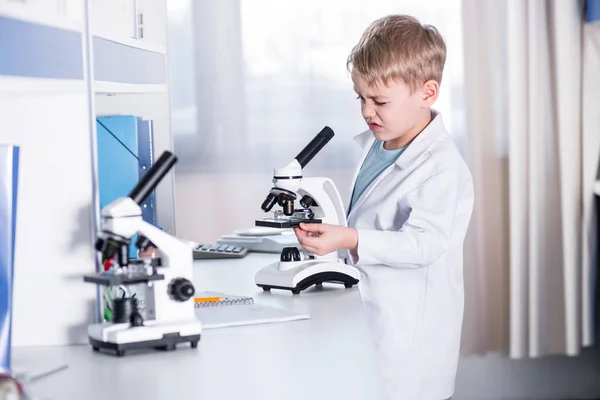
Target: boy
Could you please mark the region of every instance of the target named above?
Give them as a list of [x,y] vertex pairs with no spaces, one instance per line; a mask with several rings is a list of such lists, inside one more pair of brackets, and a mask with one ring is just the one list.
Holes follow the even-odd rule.
[[354,138],[363,148],[362,165],[357,171],[348,217],[348,227],[319,224],[304,224],[295,231],[300,244],[308,251],[321,255],[342,249],[349,249],[349,261],[361,271],[360,289],[366,314],[373,332],[385,383],[390,399],[445,399],[452,396],[458,361],[463,313],[463,242],[470,221],[474,200],[471,175],[452,139],[446,131],[439,113],[431,109],[438,96],[446,55],[445,43],[435,28],[422,25],[412,17],[395,15],[372,22],[350,54],[348,64],[364,118],[370,129]]

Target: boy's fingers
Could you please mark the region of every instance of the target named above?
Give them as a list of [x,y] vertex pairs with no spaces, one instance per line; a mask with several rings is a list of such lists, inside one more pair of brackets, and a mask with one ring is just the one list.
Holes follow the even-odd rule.
[[300,228],[305,231],[310,232],[314,232],[321,233],[325,230],[324,229],[323,225],[318,223],[300,223]]
[[318,237],[306,236],[301,235],[298,239],[300,243],[303,247],[308,246],[315,247],[318,242],[319,238]]
[[307,251],[312,253],[316,253],[317,251],[318,250],[314,247],[308,246],[303,246],[303,248]]

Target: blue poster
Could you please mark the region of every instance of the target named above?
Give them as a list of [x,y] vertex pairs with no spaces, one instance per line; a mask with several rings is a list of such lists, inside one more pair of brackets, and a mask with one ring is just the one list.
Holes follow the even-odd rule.
[[12,296],[13,286],[14,258],[16,219],[19,152],[18,146],[0,145],[0,363],[0,370],[11,372],[11,364]]

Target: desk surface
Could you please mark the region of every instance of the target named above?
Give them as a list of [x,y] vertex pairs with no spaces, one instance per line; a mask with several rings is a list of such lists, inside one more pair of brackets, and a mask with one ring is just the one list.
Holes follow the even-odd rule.
[[172,352],[151,352],[118,358],[110,355],[94,353],[90,346],[16,348],[13,352],[13,365],[18,368],[38,370],[47,366],[68,365],[67,369],[34,382],[29,388],[33,395],[46,399],[66,400],[75,399],[186,399],[276,399],[297,400],[314,399],[377,400],[383,398],[372,345],[360,301],[358,288],[346,289],[337,285],[325,286],[321,289],[312,288],[296,296],[284,291],[264,292],[254,285],[254,273],[263,266],[277,259],[275,255],[253,253],[240,260],[199,261],[195,265],[195,283],[197,290],[221,291],[229,294],[252,295],[256,302],[310,314],[310,320],[209,330],[204,331],[197,350],[183,346]]

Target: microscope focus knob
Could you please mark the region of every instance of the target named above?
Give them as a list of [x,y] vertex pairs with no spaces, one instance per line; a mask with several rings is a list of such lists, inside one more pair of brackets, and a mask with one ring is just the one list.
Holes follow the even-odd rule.
[[300,255],[299,250],[295,247],[286,247],[282,249],[280,260],[282,262],[293,262],[300,261]]
[[183,302],[188,300],[195,294],[195,290],[192,282],[187,279],[183,278],[177,278],[172,280],[169,286],[169,293],[170,297],[174,300]]
[[300,203],[301,205],[306,208],[312,207],[317,205],[316,201],[311,197],[309,195],[305,195],[301,198]]

